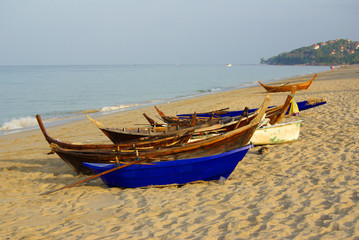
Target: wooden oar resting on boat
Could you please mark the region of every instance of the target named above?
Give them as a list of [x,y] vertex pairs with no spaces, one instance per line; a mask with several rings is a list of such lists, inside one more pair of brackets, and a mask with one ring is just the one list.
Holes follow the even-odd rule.
[[118,164],[113,168],[102,172],[92,176],[80,181],[63,187],[53,190],[45,192],[39,195],[47,195],[58,191],[61,190],[76,186],[90,181],[98,178],[109,173],[125,168],[126,168],[132,165],[139,164],[140,164],[147,159],[141,159],[128,163],[122,165]]
[[96,163],[118,163],[135,161],[137,159],[145,158],[147,162],[194,158],[203,157],[224,153],[243,146],[247,144],[263,117],[270,100],[268,95],[256,114],[254,118],[245,125],[217,136],[210,137],[196,142],[168,147],[160,147],[148,149],[119,149],[115,150],[109,149],[95,149],[83,150],[65,149],[52,143],[51,149],[55,152],[66,162],[72,165],[73,168],[77,169],[81,168],[83,162]]
[[124,164],[83,163],[87,167],[92,170],[95,175],[75,183],[53,190],[40,194],[41,195],[47,195],[65,189],[76,186],[95,179],[99,177],[110,187],[126,187],[130,188],[151,186],[155,186],[175,184],[182,184],[200,181],[210,181],[214,180],[227,179],[237,165],[245,156],[252,145],[248,145],[243,147],[235,149],[231,151],[216,155],[198,158],[186,159],[162,162],[157,162],[154,164],[145,165],[140,164],[148,159],[143,158]]
[[258,82],[261,86],[265,88],[267,92],[284,92],[291,91],[292,89],[292,87],[296,87],[296,90],[301,90],[308,89],[309,87],[317,76],[317,74],[315,74],[312,80],[302,83],[295,84],[291,85],[289,84],[285,84],[277,86],[266,85],[262,84],[259,80]]

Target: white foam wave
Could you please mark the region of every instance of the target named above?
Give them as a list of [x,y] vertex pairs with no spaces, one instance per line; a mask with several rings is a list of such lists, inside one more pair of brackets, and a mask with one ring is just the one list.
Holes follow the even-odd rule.
[[8,122],[5,122],[0,128],[0,130],[10,130],[19,129],[32,126],[35,126],[37,123],[36,119],[32,117],[22,117],[24,118],[14,119]]
[[213,88],[209,91],[212,92],[216,92],[221,90],[221,88]]
[[108,107],[104,107],[100,109],[100,112],[104,112],[113,111],[120,109],[120,106],[106,106]]
[[137,106],[141,105],[139,104],[127,104],[129,105],[124,104],[124,105],[108,106],[104,107],[100,109],[100,112],[105,112],[114,111],[122,109],[124,109]]

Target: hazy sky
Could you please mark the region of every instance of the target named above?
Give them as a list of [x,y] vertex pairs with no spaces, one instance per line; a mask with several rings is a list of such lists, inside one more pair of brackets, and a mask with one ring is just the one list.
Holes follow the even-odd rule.
[[283,52],[325,41],[341,38],[359,41],[359,0],[180,0],[0,0],[0,65],[104,64],[213,64],[231,64],[259,63],[261,57],[268,58]]

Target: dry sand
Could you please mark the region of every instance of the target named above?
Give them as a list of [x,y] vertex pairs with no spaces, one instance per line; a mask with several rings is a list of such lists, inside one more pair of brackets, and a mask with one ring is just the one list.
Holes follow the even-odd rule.
[[[224,183],[214,182],[188,184],[181,187],[145,188],[131,189],[109,188],[99,179],[82,186],[70,188],[45,196],[38,194],[83,180],[86,176],[77,176],[57,155],[46,155],[50,148],[39,130],[0,136],[0,204],[0,239],[269,239],[359,239],[359,106],[359,66],[320,73],[310,88],[296,93],[296,100],[301,101],[311,97],[326,98],[328,104],[301,112],[299,116],[283,120],[303,119],[299,140],[289,144],[267,146],[270,152],[259,156],[258,147],[251,149],[229,178]],[[170,115],[177,113],[212,110],[230,106],[233,110],[259,106],[265,95],[264,89],[258,86],[160,105],[161,110]],[[70,124],[49,128],[50,135],[59,139],[78,142],[107,140],[93,124],[85,119]],[[144,123],[143,112],[153,117],[157,116],[152,106],[99,118],[107,126],[129,126]],[[272,104],[282,104],[287,93],[272,93]],[[295,82],[309,81],[312,75],[289,80]]]

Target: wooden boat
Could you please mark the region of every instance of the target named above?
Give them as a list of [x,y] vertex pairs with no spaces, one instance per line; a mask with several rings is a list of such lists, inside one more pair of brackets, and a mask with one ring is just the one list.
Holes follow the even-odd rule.
[[[191,121],[192,128],[186,128],[185,126],[175,125],[176,126],[168,125],[165,132],[160,132],[150,131],[151,128],[146,128],[143,130],[137,127],[135,131],[130,131],[129,129],[105,128],[103,124],[87,116],[112,142],[117,143],[125,142],[131,140],[133,141],[137,139],[154,139],[163,137],[167,137],[175,135],[184,130],[188,131],[190,130],[194,130],[192,136],[203,135],[210,135],[214,133],[221,133],[233,130],[234,129],[243,126],[255,117],[255,115],[248,116],[248,112],[242,111],[237,111],[235,117],[225,116],[223,117],[219,115],[212,121],[205,121],[198,124],[196,114],[194,119],[191,113],[186,121]],[[266,117],[271,119],[271,125],[280,122],[284,116],[283,112],[286,112],[290,105],[290,101],[293,97],[294,91],[289,95],[283,105],[266,110]],[[145,114],[146,119],[152,124],[156,125],[154,120],[150,118]],[[216,111],[216,114],[224,114],[225,109]],[[251,111],[252,115],[257,109]],[[202,117],[206,119],[206,116]],[[199,125],[194,126],[195,124]]]
[[[298,107],[300,112],[301,111],[306,110],[326,104],[326,100],[321,98],[310,98],[310,99],[303,101],[297,102]],[[213,116],[211,115],[215,115],[221,117],[237,117],[242,115],[243,114],[243,110],[236,111],[232,111],[222,110],[223,111],[218,111],[201,113],[197,113],[197,117],[203,117],[201,118],[208,117],[206,118]],[[192,114],[181,114],[177,115],[179,118],[183,118],[190,119]],[[249,109],[248,113],[252,113],[258,109],[254,108],[253,109]],[[282,107],[280,106],[269,106],[268,110],[272,109],[276,107]],[[289,113],[289,108],[286,113],[287,116]]]
[[[218,129],[224,126],[224,122],[220,121],[215,123],[209,122],[196,125],[196,118],[192,119],[192,126],[168,125],[166,126],[159,127],[133,128],[105,128],[102,123],[91,118],[92,117],[87,116],[91,121],[95,123],[98,127],[113,143],[118,144],[129,143],[140,140],[143,141],[154,140],[172,137],[185,134],[186,132],[193,131],[193,134],[200,132],[208,131]],[[238,120],[241,117],[237,117]]]
[[[220,123],[224,124],[229,123],[236,121],[239,116],[243,115],[244,109],[240,114],[236,116],[229,116],[225,115],[226,112],[222,110],[219,110],[204,114],[194,115],[189,114],[185,115],[185,114],[174,116],[170,116],[166,115],[155,106],[156,109],[165,123],[171,124],[174,123],[180,124],[178,123],[186,123],[194,120],[195,119],[196,123],[203,124],[207,123],[210,124]],[[267,117],[270,117],[272,121],[277,123],[271,118],[278,117],[283,111],[284,107],[286,112],[290,105],[290,101],[294,96],[296,90],[293,88],[290,96],[287,97],[285,104],[278,107],[274,107],[266,110]],[[155,121],[146,116],[146,118],[151,124]],[[252,113],[257,110],[251,110]]]
[[139,139],[148,140],[153,140],[175,136],[180,132],[176,131],[172,131],[168,132],[167,127],[162,130],[149,128],[99,128],[113,143],[118,144],[134,141],[141,140]]
[[[191,118],[189,119],[180,118],[176,116],[169,116],[165,114],[160,110],[159,110],[157,106],[154,106],[156,110],[159,114],[162,120],[166,123],[171,125],[188,126],[191,124],[191,119],[193,119],[195,115],[197,124],[212,123],[210,124],[218,123],[219,121],[223,121],[222,122],[226,119],[221,118],[218,116],[213,115],[208,118],[207,117],[205,118],[197,117],[197,115],[196,113],[191,115]],[[227,120],[230,121],[230,119]]]
[[115,151],[110,149],[82,150],[65,149],[55,144],[51,144],[51,149],[66,162],[72,165],[73,169],[80,169],[83,167],[82,162],[99,163],[115,163],[130,162],[140,158],[148,159],[147,162],[151,162],[157,160],[166,161],[171,160],[191,158],[204,157],[223,153],[243,146],[247,144],[252,136],[264,115],[270,100],[268,96],[258,110],[255,117],[245,125],[224,133],[218,136],[210,137],[203,140],[178,146],[153,148],[149,149],[116,149]]
[[299,121],[296,121],[281,123],[273,125],[268,125],[261,127],[258,128],[253,135],[250,141],[252,144],[257,145],[275,144],[292,142],[297,140],[299,136],[300,130],[300,128],[302,120],[297,120]]
[[301,90],[308,89],[316,77],[317,75],[316,73],[312,79],[312,80],[302,83],[294,84],[292,85],[288,84],[284,84],[276,86],[265,85],[258,81],[259,84],[267,90],[267,92],[284,92],[291,91],[294,86],[296,89],[297,90]]
[[[127,150],[136,149],[151,149],[161,147],[167,147],[171,146],[180,145],[187,143],[193,133],[193,130],[183,131],[177,135],[170,136],[153,140],[141,139],[120,144],[90,144],[74,143],[66,142],[55,139],[48,135],[40,115],[36,115],[37,120],[40,128],[46,140],[49,144],[51,149],[52,146],[59,147],[63,149],[82,150],[101,150],[106,149],[112,151],[117,151],[127,149]],[[81,173],[84,174],[91,174],[88,168],[82,167],[74,168],[71,163],[69,163],[64,159],[66,163],[70,165],[77,174]],[[53,151],[48,154],[54,153]]]
[[[141,140],[153,140],[171,137],[184,134],[185,132],[195,129],[188,126],[185,130],[185,127],[165,125],[158,126],[158,125],[154,126],[138,128],[109,128],[105,127],[102,123],[93,119],[87,115],[87,118],[97,126],[114,144],[119,144],[136,141]],[[194,127],[195,123],[195,119],[191,123]]]
[[[245,156],[252,145],[248,145],[224,153],[203,157],[153,163],[153,165],[134,165],[100,176],[104,183],[111,187],[124,187],[129,188],[144,187],[154,185],[184,184],[197,181],[209,181],[214,180],[227,179],[237,165]],[[83,163],[84,165],[92,170],[94,174],[98,174],[117,167],[117,165],[115,164]]]
[[[136,141],[136,139],[147,139],[145,140],[154,139],[158,139],[173,136],[175,136],[179,134],[183,134],[184,131],[188,131],[193,130],[192,136],[208,134],[215,132],[219,132],[221,133],[229,131],[244,125],[249,121],[255,117],[255,115],[251,115],[249,118],[247,113],[243,111],[241,116],[238,116],[234,118],[230,118],[230,121],[227,117],[225,122],[220,121],[216,122],[212,122],[202,123],[198,125],[190,127],[183,126],[177,125],[174,126],[170,125],[165,129],[168,131],[160,132],[154,132],[140,129],[135,131],[130,131],[127,129],[110,128],[98,127],[112,142],[117,143],[121,143],[126,142],[130,139],[132,141]],[[238,123],[239,120],[244,121]]]
[[194,131],[190,129],[186,131],[177,132],[177,135],[170,136],[165,138],[159,139],[150,140],[142,138],[137,141],[130,141],[125,143],[119,144],[96,144],[76,143],[66,142],[55,139],[48,135],[40,115],[35,115],[39,126],[46,140],[50,145],[55,144],[60,147],[66,149],[86,150],[87,149],[110,149],[115,150],[119,148],[122,149],[145,148],[152,147],[169,146],[173,146],[173,145],[186,143],[191,136]]

